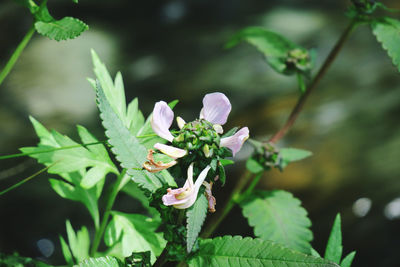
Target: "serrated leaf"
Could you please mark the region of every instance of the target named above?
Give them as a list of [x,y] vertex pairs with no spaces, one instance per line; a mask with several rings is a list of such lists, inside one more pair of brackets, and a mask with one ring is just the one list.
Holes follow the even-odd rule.
[[80,20],[72,17],[64,17],[63,19],[46,22],[42,21],[37,21],[35,24],[35,28],[38,33],[49,38],[50,39],[58,41],[64,40],[73,39],[77,37],[89,28],[87,24]]
[[66,226],[68,239],[68,243],[73,256],[76,260],[76,262],[80,262],[84,260],[89,258],[90,239],[88,231],[86,227],[84,226],[78,231],[75,233],[68,219],[66,222]]
[[74,267],[121,267],[125,265],[119,263],[119,261],[115,258],[114,257],[106,256],[107,257],[94,258],[90,258],[85,260],[81,262],[77,265],[74,265]]
[[260,52],[264,54],[270,66],[278,72],[282,73],[287,69],[286,62],[286,58],[289,51],[300,47],[285,38],[279,34],[264,29],[259,27],[249,27],[242,30],[232,37],[230,41],[226,44],[225,48],[230,48],[236,46],[239,42],[245,41],[251,44],[257,48]]
[[109,103],[100,84],[98,82],[97,98],[98,106],[100,110],[100,116],[103,122],[103,125],[106,130],[106,134],[109,139],[109,143],[113,146],[112,150],[122,167],[127,169],[128,174],[132,176],[132,179],[142,187],[152,192],[154,192],[157,188],[161,187],[164,180],[161,174],[156,174],[141,170],[144,162],[147,160],[147,150],[144,146],[140,144],[137,138],[131,134],[117,115],[112,108]]
[[343,251],[342,242],[341,223],[341,219],[340,214],[337,214],[329,237],[325,253],[324,258],[335,262],[339,264],[342,256],[342,249]]
[[371,25],[373,33],[381,44],[384,50],[386,50],[394,65],[397,67],[398,71],[400,71],[400,45],[399,47],[400,39],[400,21],[392,18],[386,17],[381,17],[383,18],[376,19],[372,21]]
[[208,200],[204,194],[200,194],[197,199],[195,203],[188,209],[186,214],[187,218],[187,241],[186,239],[187,245],[187,252],[190,253],[196,241],[207,214],[208,204]]
[[252,173],[256,174],[262,172],[264,170],[263,166],[254,159],[250,157],[246,162],[246,166],[247,170],[248,170]]
[[280,155],[282,160],[280,164],[280,166],[282,169],[286,167],[288,164],[292,162],[301,160],[308,157],[312,155],[312,152],[305,150],[294,148],[284,148],[280,149]]
[[198,253],[189,263],[189,266],[195,267],[212,266],[251,266],[296,267],[338,267],[338,265],[327,260],[303,254],[284,247],[274,242],[260,239],[244,238],[237,236],[225,236],[200,241],[200,249]]
[[356,252],[354,251],[350,253],[342,260],[342,261],[340,265],[342,267],[351,267],[353,261],[356,254]]
[[254,227],[254,235],[265,240],[271,240],[298,251],[309,254],[311,249],[310,242],[313,237],[312,233],[309,228],[312,222],[308,219],[306,210],[300,206],[301,202],[289,193],[281,190],[276,190],[272,191],[256,191],[241,203],[243,214],[249,221],[249,225]]
[[122,258],[128,257],[134,252],[140,252],[151,251],[151,258],[153,263],[157,257],[161,252],[167,242],[161,237],[162,233],[155,233],[160,223],[158,221],[140,214],[129,214],[113,211],[112,214],[113,218],[107,227],[105,233],[104,240],[107,246],[113,246],[116,242],[120,242],[121,244],[119,251],[115,251],[113,255]]

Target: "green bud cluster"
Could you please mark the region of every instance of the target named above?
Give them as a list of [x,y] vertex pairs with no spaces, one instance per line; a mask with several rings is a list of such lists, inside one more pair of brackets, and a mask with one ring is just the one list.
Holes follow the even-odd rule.
[[274,167],[280,169],[281,171],[283,170],[283,166],[282,164],[283,162],[278,149],[274,146],[271,144],[264,144],[263,146],[258,148],[252,156],[253,161],[254,160],[266,170],[269,170]]
[[172,143],[174,146],[188,151],[189,157],[195,160],[205,160],[219,157],[223,158],[229,155],[226,148],[220,148],[220,137],[213,127],[213,124],[203,119],[202,119],[187,123],[182,129],[181,129],[179,133],[174,139]]
[[311,58],[309,52],[306,50],[298,48],[297,48],[290,50],[287,54],[285,63],[289,72],[297,70],[304,72],[306,72],[310,70],[312,66]]
[[172,142],[173,146],[178,148],[185,149],[189,154],[179,160],[181,166],[185,171],[192,162],[196,162],[194,170],[195,176],[208,165],[212,166],[208,176],[211,179],[218,175],[223,185],[225,178],[225,173],[223,167],[219,162],[220,159],[232,156],[232,152],[226,147],[220,147],[220,142],[221,138],[214,128],[214,125],[206,120],[202,119],[199,119],[185,124],[176,136]]
[[354,6],[359,13],[364,14],[372,14],[376,9],[378,5],[377,1],[373,0],[352,0]]

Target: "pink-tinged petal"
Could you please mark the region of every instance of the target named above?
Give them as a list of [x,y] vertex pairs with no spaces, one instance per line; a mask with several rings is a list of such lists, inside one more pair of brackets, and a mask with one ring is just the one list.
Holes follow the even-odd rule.
[[172,134],[170,133],[169,128],[171,127],[173,120],[174,114],[171,108],[169,107],[167,103],[163,101],[160,101],[155,104],[151,120],[151,125],[154,132],[159,136],[171,142],[172,142],[173,138],[174,138]]
[[214,123],[213,128],[218,134],[222,134],[223,133],[223,129],[221,125],[219,124],[215,124]]
[[187,156],[187,151],[183,149],[178,148],[171,146],[159,143],[156,143],[153,147],[159,150],[163,153],[169,156],[174,159],[180,158],[185,156],[186,154]]
[[229,148],[232,152],[233,156],[240,150],[243,144],[249,137],[249,130],[246,126],[234,134],[233,136],[222,138],[220,142],[220,146]]
[[231,105],[229,99],[222,93],[217,92],[215,93],[211,93],[206,95],[203,99],[203,107],[200,113],[200,119],[204,119],[214,124],[218,124],[222,125],[226,123],[229,114],[231,110]]
[[185,184],[182,188],[174,189],[175,190],[169,189],[167,190],[167,194],[162,197],[163,203],[168,206],[171,205],[178,209],[186,209],[192,206],[196,200],[200,187],[204,181],[207,176],[210,166],[208,166],[201,172],[196,181],[193,185],[193,162],[188,169],[188,177]]

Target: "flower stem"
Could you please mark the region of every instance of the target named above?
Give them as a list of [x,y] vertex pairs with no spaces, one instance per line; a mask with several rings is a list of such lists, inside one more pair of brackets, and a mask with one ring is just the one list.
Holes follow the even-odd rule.
[[308,87],[305,92],[301,95],[283,127],[274,135],[270,139],[268,142],[275,143],[279,141],[288,131],[292,127],[299,115],[306,101],[312,92],[324,75],[333,62],[346,41],[355,27],[358,25],[356,20],[352,20],[343,33],[331,51],[315,77]]
[[244,174],[240,177],[227,201],[223,206],[224,207],[219,208],[216,214],[212,217],[211,218],[206,227],[203,231],[201,235],[202,238],[206,238],[210,237],[215,230],[216,230],[219,225],[229,213],[232,209],[239,198],[243,189],[246,186],[253,176],[250,172],[246,170]]
[[[275,143],[279,141],[287,132],[292,126],[296,120],[310,94],[314,89],[322,78],[336,57],[353,30],[358,24],[357,20],[352,20],[343,33],[331,51],[316,75],[304,93],[299,98],[289,117],[284,125],[268,142]],[[249,182],[252,176],[248,171],[242,176],[240,177],[226,204],[220,210],[208,223],[201,235],[202,238],[206,238],[210,237],[220,224],[233,208],[236,201],[242,194],[243,189]],[[258,175],[252,182],[246,191],[247,194],[253,190],[259,181],[262,175]]]
[[123,169],[114,184],[111,192],[106,204],[106,206],[102,220],[100,226],[100,228],[96,229],[96,233],[95,236],[90,252],[90,256],[95,256],[95,252],[96,253],[108,222],[109,217],[111,213],[111,210],[115,201],[117,194],[118,194],[120,185],[126,173],[126,169]]
[[13,67],[27,44],[33,35],[35,31],[35,28],[33,24],[26,34],[23,39],[17,47],[16,49],[0,73],[0,86],[2,83]]

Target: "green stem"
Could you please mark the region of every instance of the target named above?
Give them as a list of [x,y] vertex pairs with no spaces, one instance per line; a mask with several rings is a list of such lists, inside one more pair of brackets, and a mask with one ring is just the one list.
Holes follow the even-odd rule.
[[261,172],[257,173],[255,177],[252,180],[250,184],[247,189],[246,189],[242,195],[244,197],[246,197],[251,194],[258,183],[262,177],[264,173],[262,170]]
[[312,92],[318,84],[322,78],[337,56],[339,52],[350,35],[351,33],[358,24],[358,20],[352,20],[339,39],[331,51],[321,67],[313,80],[305,91],[298,100],[296,104],[283,127],[273,136],[272,136],[268,142],[275,143],[279,141],[288,131],[292,127],[299,115],[306,101]]
[[18,46],[3,69],[0,73],[0,86],[2,83],[13,67],[24,49],[27,44],[33,35],[35,31],[35,28],[33,24],[26,34],[23,39]]
[[42,173],[49,169],[50,167],[54,166],[55,163],[52,164],[42,169],[30,176],[21,181],[14,185],[0,192],[0,196],[16,188],[32,179]]
[[[352,20],[339,39],[331,51],[313,80],[304,93],[300,97],[284,126],[268,141],[274,143],[275,143],[281,139],[293,125],[302,109],[307,99],[311,93],[325,74],[330,65],[331,65],[351,33],[358,24],[358,21]],[[219,225],[230,212],[241,195],[244,188],[251,178],[251,174],[248,172],[240,178],[225,205],[220,210],[208,223],[201,235],[202,238],[209,238]],[[246,191],[251,192],[260,180],[261,176],[257,176],[250,185]]]
[[92,247],[91,246],[90,255],[93,257],[97,251],[98,248],[108,222],[109,217],[111,213],[111,210],[115,201],[117,195],[119,191],[120,184],[122,181],[126,173],[126,169],[123,169],[123,170],[117,178],[117,179],[114,184],[111,192],[106,204],[106,206],[102,220],[99,229],[96,229],[96,232]]
[[226,203],[220,208],[218,208],[218,212],[213,216],[211,218],[206,227],[203,231],[201,235],[202,238],[206,238],[210,237],[217,228],[221,222],[222,222],[232,209],[239,198],[243,189],[248,183],[251,179],[253,175],[246,170],[244,174],[240,177]]

